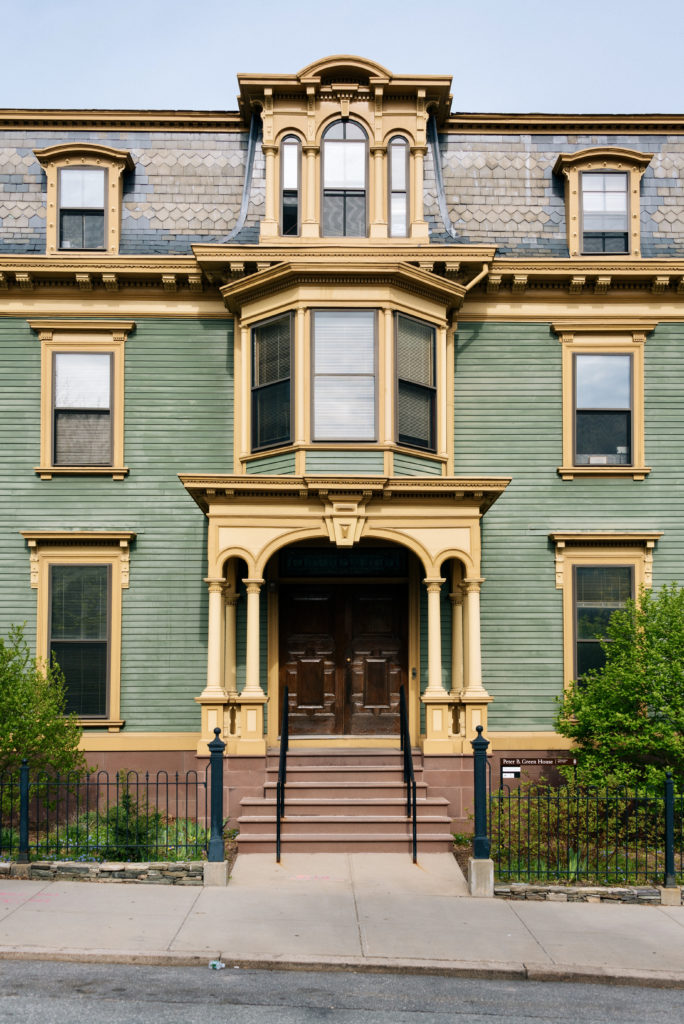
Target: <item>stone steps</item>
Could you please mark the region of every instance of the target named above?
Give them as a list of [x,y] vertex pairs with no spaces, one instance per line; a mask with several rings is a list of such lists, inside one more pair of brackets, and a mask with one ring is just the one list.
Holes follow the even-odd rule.
[[[411,852],[412,823],[406,815],[406,787],[403,780],[403,760],[401,754],[391,750],[319,750],[301,751],[288,755],[284,816],[281,823],[281,850],[302,852]],[[263,797],[245,797],[241,802],[238,843],[239,852],[276,852],[276,812],[277,756],[269,753]],[[417,795],[417,832],[419,849],[445,853],[452,848],[451,821],[448,815],[448,801],[443,797],[430,797],[421,776],[422,760],[418,754],[414,761]]]

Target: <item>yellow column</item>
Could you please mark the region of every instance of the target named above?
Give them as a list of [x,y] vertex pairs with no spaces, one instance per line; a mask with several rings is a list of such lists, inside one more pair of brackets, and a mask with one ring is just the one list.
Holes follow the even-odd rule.
[[428,686],[422,697],[426,712],[426,734],[423,746],[424,753],[448,753],[451,749],[448,706],[451,699],[443,685],[441,675],[441,618],[440,595],[444,578],[426,578],[424,582],[427,588],[428,602]]
[[214,729],[218,727],[224,730],[225,707],[229,701],[223,685],[223,645],[224,641],[223,600],[224,578],[205,578],[209,591],[208,631],[207,682],[204,690],[200,696],[195,698],[201,706],[201,735],[197,752],[202,755],[207,755],[206,744],[214,738]]
[[316,200],[317,196],[316,175],[316,162],[319,151],[318,145],[305,144],[302,148],[302,152],[304,163],[302,178],[302,186],[303,194],[302,198],[303,208],[303,214],[301,226],[301,237],[320,237],[320,228],[316,215]]
[[460,695],[461,702],[465,705],[465,728],[467,741],[475,737],[477,725],[481,725],[486,729],[487,719],[487,706],[492,699],[484,688],[482,676],[480,616],[480,591],[484,578],[464,578],[463,585],[465,596],[465,631],[464,687]]
[[265,216],[260,225],[260,239],[277,236],[279,232],[278,227],[278,205],[279,191],[276,173],[276,163],[277,147],[273,145],[263,145],[262,148],[265,158]]
[[266,746],[263,730],[263,705],[267,699],[260,685],[259,647],[260,633],[259,598],[264,579],[243,579],[247,592],[247,631],[246,654],[246,679],[244,688],[239,696],[241,708],[240,717],[240,735],[236,749],[237,753],[265,754]]
[[224,606],[225,620],[224,633],[225,637],[224,644],[224,684],[227,695],[233,699],[237,696],[236,681],[236,649],[237,645],[236,620],[236,612],[239,596],[231,586],[226,586],[224,593]]
[[386,194],[385,179],[385,146],[372,146],[371,150],[373,181],[373,204],[371,212],[370,237],[388,237],[388,230],[387,219],[385,215],[385,198]]
[[411,150],[412,164],[411,216],[410,235],[411,239],[429,239],[428,225],[424,218],[424,157],[428,148],[424,146],[412,146]]

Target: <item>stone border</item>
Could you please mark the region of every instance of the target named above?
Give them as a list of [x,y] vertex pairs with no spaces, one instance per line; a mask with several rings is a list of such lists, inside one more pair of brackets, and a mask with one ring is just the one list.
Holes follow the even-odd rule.
[[560,902],[611,903],[675,906],[684,904],[684,887],[678,886],[672,888],[641,886],[610,887],[592,886],[549,885],[521,883],[495,883],[494,888],[494,897],[503,899]]
[[42,860],[24,864],[13,862],[0,863],[0,877],[55,881],[60,880],[92,882],[120,882],[171,885],[193,885],[200,886],[204,884],[204,861],[154,862],[125,863],[121,862],[95,862],[49,861]]

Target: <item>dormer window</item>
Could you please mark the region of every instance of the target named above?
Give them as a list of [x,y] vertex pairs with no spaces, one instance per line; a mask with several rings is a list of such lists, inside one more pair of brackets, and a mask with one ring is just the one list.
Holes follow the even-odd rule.
[[301,150],[299,140],[294,136],[287,136],[283,141],[280,152],[281,166],[281,235],[300,235],[300,212]]
[[123,193],[122,179],[124,171],[132,171],[134,166],[130,153],[88,142],[71,142],[34,151],[46,174],[47,184],[46,252],[50,254],[84,252],[106,252],[112,255],[119,254]]
[[105,244],[105,197],[106,173],[104,169],[91,167],[68,167],[59,170],[59,248],[63,250],[102,250]]
[[406,138],[396,137],[389,142],[389,189],[389,232],[392,237],[406,237],[408,233],[408,177],[409,171],[408,156],[409,150]]
[[325,132],[323,138],[323,234],[327,236],[366,237],[367,232],[367,137],[365,132],[356,122],[341,120],[332,124]]

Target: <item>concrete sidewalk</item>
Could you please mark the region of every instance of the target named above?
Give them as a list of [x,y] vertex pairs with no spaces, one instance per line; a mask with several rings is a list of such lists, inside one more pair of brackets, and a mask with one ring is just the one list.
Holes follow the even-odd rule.
[[238,858],[228,888],[203,888],[122,883],[94,883],[3,880],[0,884],[0,958],[27,958],[205,966],[218,957],[230,967],[312,968],[422,972],[511,979],[605,981],[684,988],[684,908],[470,899],[458,866],[450,854],[426,854],[417,866],[401,855],[355,854],[284,855],[279,866],[271,855],[252,854]]

